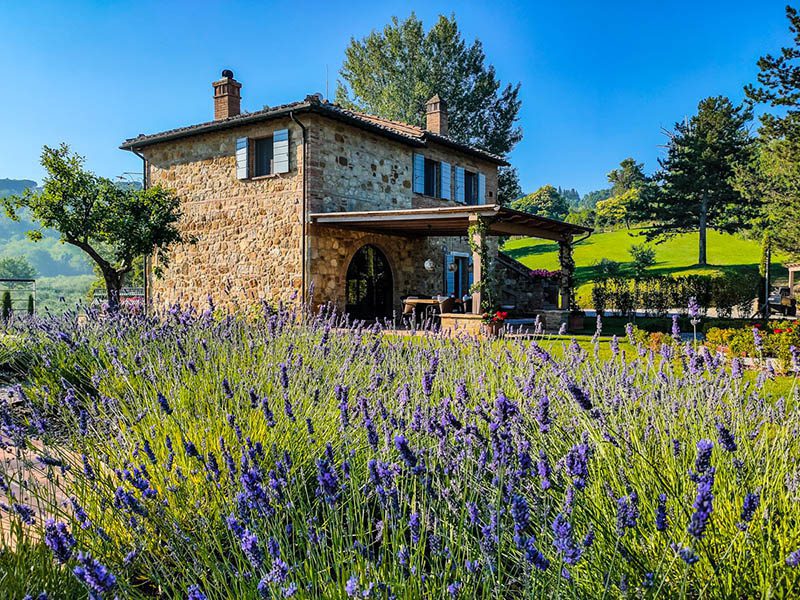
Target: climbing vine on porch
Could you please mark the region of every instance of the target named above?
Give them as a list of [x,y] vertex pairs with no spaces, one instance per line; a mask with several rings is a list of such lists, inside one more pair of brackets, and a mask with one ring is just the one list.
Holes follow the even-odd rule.
[[[479,292],[481,296],[481,311],[487,311],[493,309],[495,305],[497,284],[494,263],[490,255],[486,241],[488,232],[488,224],[484,219],[479,219],[468,228],[468,239],[471,251],[479,256],[481,263],[481,280],[473,283],[470,289],[471,293]],[[476,238],[480,238],[480,243],[476,242]]]

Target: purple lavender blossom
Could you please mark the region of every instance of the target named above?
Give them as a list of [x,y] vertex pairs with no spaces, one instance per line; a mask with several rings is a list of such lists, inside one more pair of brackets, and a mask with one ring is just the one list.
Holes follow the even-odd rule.
[[588,477],[588,462],[590,450],[588,444],[584,442],[572,447],[568,452],[565,458],[565,465],[568,475],[573,478],[573,483],[578,490],[583,489],[586,485],[586,481]]
[[711,516],[713,509],[713,494],[712,490],[714,481],[714,469],[712,468],[698,478],[697,494],[693,506],[694,510],[687,530],[689,534],[698,539],[702,539]]
[[537,408],[536,419],[539,425],[540,433],[547,433],[550,429],[551,422],[550,413],[550,401],[546,393],[543,392],[538,402]]
[[695,469],[697,473],[702,474],[710,468],[711,464],[711,457],[713,449],[713,442],[706,439],[702,439],[697,444],[697,455],[695,465]]
[[671,543],[671,547],[687,565],[691,566],[699,561],[699,556],[697,556],[691,548],[686,547],[682,547],[677,544],[673,542]]
[[740,530],[745,531],[752,520],[760,504],[760,496],[756,493],[748,493],[744,499],[740,519],[741,517],[741,521],[737,526]]
[[679,316],[676,314],[672,316],[672,322],[671,335],[676,341],[680,341],[681,337],[681,332],[679,324]]
[[752,331],[755,350],[760,353],[763,351],[763,340],[758,328],[753,327]]
[[207,600],[206,596],[200,589],[197,585],[190,585],[187,589],[187,600]]
[[628,528],[635,528],[637,524],[639,514],[638,505],[638,496],[634,490],[627,496],[620,497],[617,501],[617,535],[622,536]]
[[719,421],[716,425],[718,433],[718,440],[720,445],[727,451],[732,453],[737,451],[737,445],[733,435],[726,426]]
[[45,524],[45,543],[51,550],[56,559],[63,565],[71,558],[73,548],[75,547],[76,541],[67,528],[66,524],[60,522],[56,522],[53,518],[48,518]]
[[395,437],[395,445],[403,460],[409,468],[414,469],[417,465],[417,458],[409,446],[405,437],[402,434]]
[[697,319],[700,315],[700,307],[696,297],[695,296],[691,296],[688,301],[688,312],[691,319]]
[[173,412],[167,399],[161,392],[157,392],[157,400],[161,408],[165,414],[169,415]]
[[79,552],[77,557],[78,565],[72,570],[75,576],[83,585],[87,587],[92,598],[102,598],[102,595],[113,590],[116,586],[116,578],[106,567],[86,553]]
[[540,449],[539,460],[537,463],[537,471],[539,476],[541,489],[544,491],[551,487],[550,476],[551,468],[548,459],[544,451]]
[[352,575],[347,581],[345,586],[345,590],[348,597],[354,597],[358,596],[359,592],[359,580],[356,575]]
[[657,530],[662,532],[667,530],[668,525],[666,505],[667,495],[661,492],[658,497],[656,512],[655,522]]
[[36,518],[36,514],[34,510],[30,507],[24,504],[18,503],[13,503],[12,506],[13,510],[17,513],[23,522],[28,525],[34,525]]
[[798,549],[788,555],[786,559],[786,563],[789,567],[796,568],[800,565],[800,549]]
[[566,564],[573,565],[577,563],[582,554],[582,549],[574,542],[573,535],[572,526],[563,514],[558,514],[553,523],[552,528],[554,535],[553,546],[563,555],[563,559]]

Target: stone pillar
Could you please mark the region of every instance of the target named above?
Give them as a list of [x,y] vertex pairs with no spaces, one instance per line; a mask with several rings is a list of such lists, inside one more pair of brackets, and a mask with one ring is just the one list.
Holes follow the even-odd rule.
[[575,265],[572,252],[572,236],[566,236],[564,240],[559,241],[559,260],[561,271],[560,285],[561,307],[562,310],[571,310],[573,305],[574,281],[574,275]]
[[797,270],[797,267],[789,267],[789,285],[788,283],[789,289],[790,297],[793,297],[794,291],[795,278]]
[[[478,286],[481,284],[483,267],[481,254],[480,250],[483,246],[484,241],[481,233],[477,232],[473,234],[472,244],[474,249],[472,254],[473,264],[473,283],[476,287],[476,291],[472,293],[472,310],[473,314],[481,314],[482,310],[481,306],[482,294]],[[469,219],[470,227],[479,223],[479,217],[476,215],[470,215]]]

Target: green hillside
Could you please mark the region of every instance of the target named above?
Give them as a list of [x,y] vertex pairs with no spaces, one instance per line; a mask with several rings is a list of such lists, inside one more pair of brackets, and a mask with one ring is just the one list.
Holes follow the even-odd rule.
[[[714,274],[756,270],[762,250],[757,242],[732,235],[710,231],[708,235],[708,266],[702,267],[697,265],[698,233],[679,235],[661,244],[652,244],[656,251],[656,264],[647,271],[655,275]],[[591,282],[596,271],[593,265],[605,258],[623,263],[623,274],[630,274],[629,266],[631,259],[628,250],[632,244],[640,244],[646,242],[638,230],[620,230],[611,232],[597,233],[575,246],[576,278],[579,285],[578,298],[586,307]],[[558,269],[558,243],[532,238],[512,238],[504,246],[504,251],[530,268]],[[773,257],[772,278],[786,278],[786,270],[779,264],[787,258],[779,254]]]

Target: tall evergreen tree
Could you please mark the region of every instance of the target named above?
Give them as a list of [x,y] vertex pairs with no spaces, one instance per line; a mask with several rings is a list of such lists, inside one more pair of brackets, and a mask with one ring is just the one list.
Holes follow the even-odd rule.
[[763,204],[763,210],[755,225],[764,239],[795,256],[800,255],[800,150],[800,17],[797,10],[788,5],[786,11],[790,31],[793,35],[793,46],[782,47],[777,57],[769,54],[759,59],[758,85],[747,85],[745,92],[750,100],[770,106],[774,112],[767,112],[760,117],[761,124],[758,151],[753,161],[738,172],[737,183],[740,190],[749,201]]
[[[421,20],[413,13],[403,22],[396,17],[381,31],[375,31],[360,40],[353,38],[346,50],[336,93],[336,101],[343,106],[420,126],[425,124],[424,105],[435,93],[448,103],[449,136],[460,142],[470,144],[502,156],[507,155],[523,136],[517,122],[520,107],[519,84],[502,86],[492,65],[487,65],[481,42],[477,40],[468,45],[463,38],[454,16],[439,16],[438,21],[426,32]],[[500,175],[499,201],[509,203],[520,196],[516,170],[503,168]]]
[[651,216],[656,223],[645,232],[648,239],[662,240],[679,233],[699,231],[698,264],[707,265],[707,230],[711,229],[732,233],[746,228],[757,211],[743,200],[741,193],[733,186],[735,170],[750,160],[753,148],[753,141],[747,128],[752,112],[746,107],[733,105],[729,99],[720,96],[703,99],[698,106],[698,113],[686,121],[677,123],[673,132],[669,133],[666,158],[660,160],[660,174],[661,190],[656,201],[650,203]]

